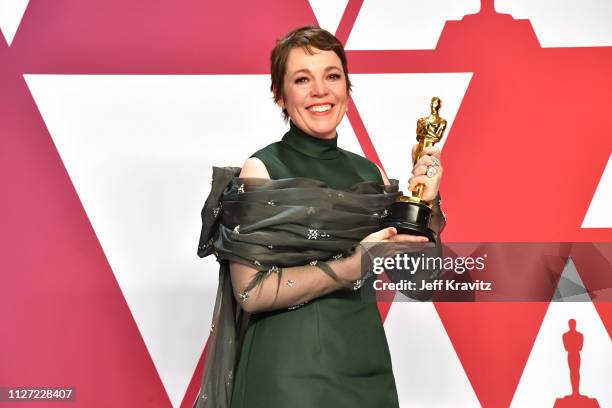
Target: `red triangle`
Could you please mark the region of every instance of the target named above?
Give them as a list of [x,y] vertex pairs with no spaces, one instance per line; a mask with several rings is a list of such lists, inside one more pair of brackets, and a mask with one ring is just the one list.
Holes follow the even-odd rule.
[[487,408],[509,407],[548,307],[547,302],[519,303],[490,303],[436,303],[436,308],[448,335],[481,404]]

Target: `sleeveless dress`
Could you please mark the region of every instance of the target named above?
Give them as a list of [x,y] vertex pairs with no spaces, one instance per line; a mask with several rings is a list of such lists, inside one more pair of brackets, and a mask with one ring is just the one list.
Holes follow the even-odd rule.
[[[345,407],[376,408],[399,407],[388,346],[380,315],[376,303],[361,301],[358,291],[338,291],[315,299],[297,309],[272,311],[253,314],[242,345],[231,403],[231,408],[334,408]],[[309,136],[291,121],[290,129],[281,140],[266,147],[252,155],[264,163],[272,179],[303,177],[320,180],[337,189],[347,189],[359,182],[372,181],[382,184],[383,180],[376,165],[362,157],[337,147],[337,139],[324,140]]]

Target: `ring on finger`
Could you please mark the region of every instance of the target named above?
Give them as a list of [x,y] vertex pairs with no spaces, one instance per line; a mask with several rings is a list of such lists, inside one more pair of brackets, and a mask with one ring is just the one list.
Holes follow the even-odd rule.
[[440,160],[436,157],[435,156],[431,156],[431,161],[434,163],[431,165],[435,166],[439,166],[441,165]]
[[426,173],[427,177],[432,178],[436,175],[437,171],[434,165],[429,165],[431,166],[427,166],[427,168]]

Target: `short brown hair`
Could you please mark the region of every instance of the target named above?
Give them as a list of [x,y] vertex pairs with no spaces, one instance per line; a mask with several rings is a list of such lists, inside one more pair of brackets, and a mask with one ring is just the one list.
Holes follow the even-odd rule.
[[[333,51],[340,59],[345,76],[347,92],[351,92],[351,83],[348,74],[347,60],[343,45],[333,34],[316,26],[310,25],[295,29],[282,38],[276,41],[276,45],[272,51],[270,57],[271,85],[270,89],[274,97],[274,102],[278,102],[284,95],[284,77],[286,73],[287,62],[290,51],[295,48],[300,47],[310,54],[314,54],[312,48],[315,48],[326,51]],[[287,110],[284,108],[282,114],[285,121],[289,118]]]

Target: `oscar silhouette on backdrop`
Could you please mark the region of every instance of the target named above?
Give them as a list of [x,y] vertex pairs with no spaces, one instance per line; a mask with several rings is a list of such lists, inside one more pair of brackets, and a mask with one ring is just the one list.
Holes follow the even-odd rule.
[[581,363],[580,352],[582,350],[584,335],[576,330],[576,320],[571,318],[568,322],[569,327],[569,331],[563,334],[562,338],[564,347],[568,354],[568,362],[572,394],[561,398],[557,398],[553,408],[583,408],[600,407],[596,399],[579,394],[580,376],[580,361]]

